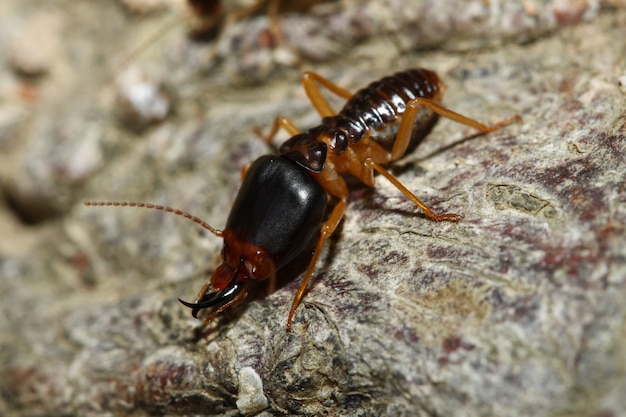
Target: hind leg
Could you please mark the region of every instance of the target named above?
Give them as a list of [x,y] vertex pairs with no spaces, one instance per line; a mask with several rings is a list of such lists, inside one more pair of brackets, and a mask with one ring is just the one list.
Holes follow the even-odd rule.
[[432,100],[424,98],[415,98],[407,103],[406,109],[402,117],[396,138],[391,153],[391,157],[390,161],[394,161],[400,158],[404,155],[411,140],[412,134],[415,127],[416,119],[419,113],[425,106],[437,114],[461,124],[477,129],[480,133],[485,134],[495,131],[515,121],[523,121],[520,115],[516,114],[491,125],[484,124],[447,108]]

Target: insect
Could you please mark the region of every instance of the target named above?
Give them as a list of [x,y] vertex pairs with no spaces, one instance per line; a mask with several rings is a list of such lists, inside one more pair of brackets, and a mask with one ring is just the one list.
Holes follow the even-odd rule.
[[[263,14],[267,15],[269,22],[266,42],[275,45],[285,42],[280,26],[280,15],[291,13],[305,13],[317,4],[325,0],[254,0],[245,6],[224,2],[220,0],[186,0],[187,13],[182,17],[178,17],[158,30],[125,55],[120,65],[123,68],[128,66],[149,47],[171,30],[178,26],[183,20],[189,22],[189,38],[198,41],[210,41],[219,40],[223,35],[227,27],[239,21],[258,14]],[[217,50],[213,53],[217,54]]]
[[[243,181],[223,230],[217,230],[202,220],[185,212],[167,207],[140,203],[114,202],[87,202],[86,205],[138,206],[168,211],[191,219],[223,240],[222,263],[215,269],[210,280],[201,289],[195,302],[179,301],[191,309],[194,318],[202,309],[212,309],[206,321],[245,298],[251,282],[269,280],[272,288],[278,271],[302,252],[319,236],[312,256],[288,314],[286,326],[290,331],[298,307],[304,295],[325,242],[333,234],[344,215],[350,191],[342,175],[350,174],[369,186],[375,186],[375,172],[383,176],[420,209],[429,220],[457,222],[461,217],[454,213],[435,213],[386,169],[385,165],[397,160],[424,135],[423,128],[441,116],[474,128],[483,133],[490,133],[522,117],[515,115],[488,126],[440,105],[444,86],[436,73],[426,69],[411,69],[381,79],[353,94],[312,71],[304,73],[302,79],[305,92],[322,119],[320,125],[302,133],[289,118],[280,116],[276,118],[270,132],[265,138],[269,143],[281,127],[292,136],[280,146],[278,153],[260,157],[243,171]],[[323,94],[320,86],[348,100],[340,112],[335,113]]]
[[221,0],[187,0],[187,4],[192,13],[195,18],[195,26],[192,31],[192,36],[198,39],[202,39],[214,32],[224,30],[218,26],[227,26],[232,23],[261,12],[268,16],[270,23],[270,30],[276,38],[280,38],[279,19],[279,15],[285,13],[302,13],[307,11],[317,4],[321,2],[320,0],[291,0],[287,1],[283,0],[256,0],[250,3],[246,6],[241,6],[235,8],[231,5],[222,4]]

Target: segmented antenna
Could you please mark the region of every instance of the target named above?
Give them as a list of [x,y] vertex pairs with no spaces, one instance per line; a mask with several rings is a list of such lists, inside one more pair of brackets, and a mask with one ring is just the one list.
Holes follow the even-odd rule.
[[86,206],[99,206],[128,207],[145,208],[158,210],[178,215],[190,220],[200,225],[213,234],[219,237],[223,237],[223,231],[214,228],[203,220],[184,211],[166,206],[155,204],[138,202],[112,201],[92,201],[82,203]]

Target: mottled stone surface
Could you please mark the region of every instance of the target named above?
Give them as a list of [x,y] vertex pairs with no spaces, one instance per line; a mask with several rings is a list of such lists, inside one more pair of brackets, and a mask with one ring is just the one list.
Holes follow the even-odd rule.
[[[129,61],[128,54],[179,12],[128,13],[127,7],[143,11],[151,2],[77,1],[7,1],[0,6],[0,196],[0,416],[78,415],[236,415],[431,416],[626,416],[626,88],[626,6],[623,1],[445,1],[325,2],[303,14],[282,15],[283,43],[268,40],[268,19],[263,13],[228,27],[217,42],[197,44],[186,39],[181,25]],[[175,298],[192,299],[218,260],[221,242],[179,217],[148,210],[83,207],[83,200],[134,200],[166,204],[194,213],[219,228],[224,224],[239,183],[241,166],[271,149],[255,138],[254,127],[268,128],[277,114],[288,115],[303,129],[319,121],[297,81],[301,69],[312,69],[352,91],[383,75],[416,65],[435,69],[449,86],[443,101],[452,109],[490,123],[518,112],[525,121],[486,136],[472,137],[472,130],[443,119],[416,151],[397,163],[393,173],[435,210],[463,214],[459,224],[431,223],[382,178],[375,189],[355,186],[343,224],[326,247],[290,334],[283,326],[307,256],[281,276],[277,291],[267,296],[262,289],[249,302],[225,312],[207,327],[191,317]],[[133,126],[133,106],[124,108],[118,102],[124,70],[144,74],[169,110]],[[22,39],[37,39],[37,24],[49,31],[54,48],[31,57],[14,58]],[[35,61],[33,74],[21,67]]]

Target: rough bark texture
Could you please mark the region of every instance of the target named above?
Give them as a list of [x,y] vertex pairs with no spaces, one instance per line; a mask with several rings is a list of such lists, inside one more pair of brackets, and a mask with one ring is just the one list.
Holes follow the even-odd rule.
[[[0,33],[0,174],[3,202],[0,209],[0,415],[197,415],[470,416],[626,416],[626,36],[626,6],[623,1],[437,1],[325,2],[303,13],[280,17],[284,37],[276,46],[263,13],[228,26],[218,42],[190,43],[181,24],[122,68],[121,58],[178,12],[137,13],[151,2],[71,1],[28,2],[12,0],[2,2]],[[436,69],[448,86],[444,104],[460,112],[490,123],[518,112],[525,120],[487,136],[466,139],[474,132],[444,119],[416,151],[395,165],[398,178],[436,210],[463,214],[459,224],[431,223],[382,178],[374,190],[356,186],[343,223],[324,252],[290,334],[283,328],[302,264],[286,271],[275,294],[262,293],[203,327],[175,298],[193,298],[218,258],[221,242],[179,217],[148,210],[82,207],[82,200],[138,200],[166,204],[192,212],[218,227],[223,225],[238,186],[240,167],[270,150],[251,133],[255,125],[267,129],[277,114],[289,115],[300,127],[312,126],[318,119],[299,85],[297,61],[352,91],[379,77],[412,66]]]

